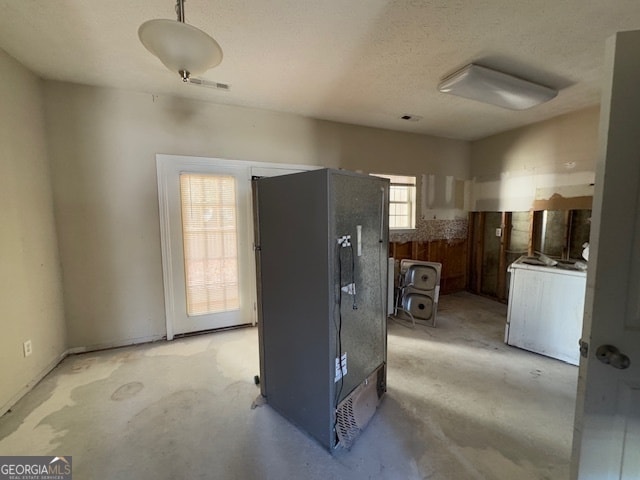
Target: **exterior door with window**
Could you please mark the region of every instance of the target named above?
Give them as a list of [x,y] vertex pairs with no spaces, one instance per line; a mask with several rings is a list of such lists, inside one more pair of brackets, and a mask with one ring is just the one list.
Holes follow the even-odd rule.
[[158,172],[163,244],[163,265],[165,285],[165,304],[167,312],[167,338],[181,334],[255,323],[251,247],[250,216],[250,168],[219,164],[193,159],[158,156]]

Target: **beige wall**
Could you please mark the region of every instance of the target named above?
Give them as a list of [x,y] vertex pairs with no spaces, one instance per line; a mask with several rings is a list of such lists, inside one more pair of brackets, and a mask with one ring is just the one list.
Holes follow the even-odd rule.
[[593,195],[593,188],[588,185],[593,183],[595,175],[595,162],[598,146],[599,107],[594,107],[557,117],[543,122],[495,135],[471,143],[471,174],[473,181],[474,210],[485,211],[509,211],[528,210],[534,200],[556,193],[565,196]]
[[[0,298],[3,332],[0,338],[0,407],[8,403],[62,355],[67,347],[101,347],[163,337],[165,328],[155,161],[155,153],[177,154],[268,162],[307,164],[376,172],[474,179],[475,208],[489,210],[517,210],[548,185],[554,188],[581,187],[593,176],[597,138],[598,108],[592,108],[471,143],[316,120],[293,115],[51,81],[44,82],[44,103],[42,82],[0,50],[0,106],[0,193],[3,207],[0,211],[2,267]],[[34,354],[26,359],[22,354],[22,343],[29,338],[33,341]]]
[[[165,334],[155,154],[164,153],[268,162],[309,164],[375,172],[475,179],[476,206],[504,207],[515,201],[512,179],[528,179],[534,191],[550,176],[557,185],[581,184],[592,175],[596,149],[598,109],[590,109],[470,143],[316,120],[298,116],[111,89],[44,81],[44,111],[41,82],[11,58],[0,52],[0,105],[0,168],[2,276],[0,294],[3,330],[0,342],[2,361],[0,406],[7,404],[63,354],[66,347],[101,347],[159,338]],[[34,355],[24,359],[21,344],[29,338],[33,341]]]
[[[60,277],[60,267],[54,221],[48,159],[45,141],[42,88],[41,81],[0,49],[0,167],[0,324],[2,331],[0,335],[0,414],[4,413],[23,392],[53,366],[65,351],[65,328]],[[33,354],[25,358],[23,354],[23,342],[31,339]]]
[[154,338],[165,334],[165,328],[155,158],[156,153],[188,155],[268,162],[305,164],[405,174],[433,173],[468,178],[468,144],[464,142],[341,124],[252,109],[219,105],[141,93],[46,81],[46,121],[52,167],[56,217],[64,275],[65,301],[70,347],[104,346]]
[[379,173],[413,175],[431,174],[439,177],[452,176],[462,179],[469,179],[469,163],[470,147],[468,142],[425,135],[420,135],[327,122],[318,122],[322,150],[334,145],[334,156],[338,158],[341,168]]

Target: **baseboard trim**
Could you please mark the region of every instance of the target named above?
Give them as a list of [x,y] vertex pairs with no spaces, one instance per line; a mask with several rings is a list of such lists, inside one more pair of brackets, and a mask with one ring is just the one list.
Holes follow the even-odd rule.
[[56,357],[30,381],[12,397],[11,396],[10,400],[0,407],[0,417],[6,413],[24,396],[29,392],[49,373],[70,353],[67,349]]
[[6,413],[23,397],[28,393],[48,374],[69,355],[79,354],[91,352],[135,345],[154,342],[162,340],[166,340],[166,336],[161,335],[148,336],[96,345],[69,348],[60,354],[52,361],[31,380],[5,403],[4,405],[0,406],[0,417]]
[[89,346],[73,347],[67,350],[67,355],[86,353],[94,351],[106,350],[110,349],[155,342],[162,340],[166,340],[166,335],[152,335],[150,336],[140,337],[136,338],[113,342],[91,345]]

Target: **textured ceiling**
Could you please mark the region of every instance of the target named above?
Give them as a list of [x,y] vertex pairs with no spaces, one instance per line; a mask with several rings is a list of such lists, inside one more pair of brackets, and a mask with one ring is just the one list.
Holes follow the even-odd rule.
[[[201,78],[232,85],[229,93],[184,84],[143,47],[137,38],[138,25],[152,18],[174,18],[174,0],[0,0],[0,47],[43,78],[182,96],[217,103],[257,107],[335,121],[463,139],[475,139],[593,105],[599,101],[605,39],[617,31],[640,29],[640,0],[403,0],[186,0],[186,21],[214,36],[224,50],[224,61]],[[511,111],[440,93],[436,87],[441,78],[471,61],[490,66],[560,89],[556,99],[526,111]],[[407,122],[398,118],[405,113],[424,117],[418,122]]]

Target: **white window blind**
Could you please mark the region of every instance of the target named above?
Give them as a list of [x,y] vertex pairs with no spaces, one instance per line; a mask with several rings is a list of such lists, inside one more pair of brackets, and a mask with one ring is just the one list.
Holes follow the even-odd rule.
[[240,301],[238,272],[236,189],[235,178],[231,176],[181,173],[180,178],[184,253],[186,281],[187,312],[189,316],[217,313],[239,309]]
[[389,208],[389,229],[411,229],[415,228],[416,207],[416,176],[410,176],[390,175],[382,174],[371,174],[380,177],[390,179]]

